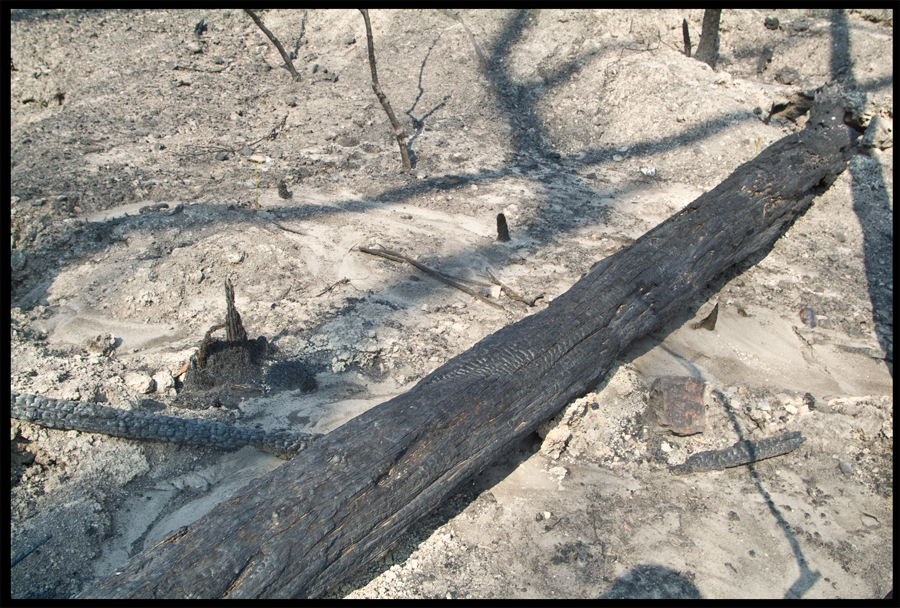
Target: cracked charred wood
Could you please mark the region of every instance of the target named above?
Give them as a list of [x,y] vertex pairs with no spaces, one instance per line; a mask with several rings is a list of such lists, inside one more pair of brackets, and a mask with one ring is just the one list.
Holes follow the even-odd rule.
[[425,377],[412,390],[365,412],[315,442],[289,462],[255,480],[193,524],[144,552],[84,593],[84,597],[209,597],[252,598],[319,596],[385,553],[412,524],[446,500],[449,495],[573,400],[594,389],[633,340],[661,328],[709,282],[732,266],[768,252],[775,242],[846,167],[854,133],[844,123],[838,95],[831,92],[803,131],[783,138],[740,167],[722,183],[640,238],[631,246],[603,259],[581,280],[542,311],[499,330]]

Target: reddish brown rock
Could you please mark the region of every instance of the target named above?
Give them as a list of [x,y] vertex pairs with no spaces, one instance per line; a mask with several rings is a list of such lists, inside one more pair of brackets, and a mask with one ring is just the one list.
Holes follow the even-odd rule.
[[665,376],[657,379],[651,387],[649,400],[650,408],[655,414],[660,426],[678,435],[690,435],[702,432],[706,424],[706,412],[703,400],[704,382],[698,378]]

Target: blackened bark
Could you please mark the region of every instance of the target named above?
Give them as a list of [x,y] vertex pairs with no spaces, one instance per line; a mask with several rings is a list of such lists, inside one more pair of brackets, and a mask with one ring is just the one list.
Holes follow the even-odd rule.
[[686,57],[691,58],[691,43],[689,33],[689,27],[687,19],[683,19],[682,29],[683,31],[683,37]]

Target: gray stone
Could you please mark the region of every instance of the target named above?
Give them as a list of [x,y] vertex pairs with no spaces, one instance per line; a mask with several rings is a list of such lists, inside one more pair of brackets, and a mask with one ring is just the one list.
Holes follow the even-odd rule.
[[20,250],[13,250],[10,255],[11,263],[11,267],[14,272],[17,272],[23,270],[27,262],[27,256],[25,252]]
[[138,392],[142,394],[148,394],[154,392],[156,388],[156,383],[149,375],[141,373],[132,373],[126,373],[124,380],[126,385]]
[[862,139],[861,146],[868,148],[877,148],[883,150],[892,147],[893,142],[892,131],[892,121],[884,118],[878,115],[874,115],[871,120]]

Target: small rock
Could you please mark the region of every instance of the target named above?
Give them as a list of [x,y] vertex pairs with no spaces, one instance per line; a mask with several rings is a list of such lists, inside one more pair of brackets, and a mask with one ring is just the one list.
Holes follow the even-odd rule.
[[792,23],[792,29],[799,32],[807,31],[809,28],[809,23],[803,20],[799,20]]
[[35,207],[44,205],[46,203],[46,199],[44,198],[40,198],[42,199],[36,199],[31,201],[31,206]]
[[148,394],[154,392],[156,388],[155,380],[148,375],[143,373],[130,372],[125,374],[124,381],[127,386],[142,394]]
[[27,260],[27,256],[25,252],[20,250],[14,250],[10,252],[11,263],[11,267],[14,272],[17,272],[23,270],[26,264]]
[[659,425],[678,435],[690,435],[702,432],[706,424],[706,410],[703,400],[703,395],[705,384],[700,378],[664,376],[656,379],[650,389],[649,403],[650,409],[654,412]]
[[345,136],[340,136],[335,139],[337,144],[343,147],[354,147],[360,144],[359,140],[353,137]]
[[350,34],[343,39],[342,42],[343,45],[348,46],[353,44],[357,42],[356,41],[354,34]]
[[812,308],[806,307],[799,311],[799,315],[802,322],[807,326],[812,328],[816,327],[816,316]]
[[853,467],[851,462],[846,460],[840,460],[839,463],[839,467],[842,472],[845,476],[852,476],[853,472]]
[[164,392],[175,386],[175,381],[171,374],[167,371],[163,371],[153,375],[153,380],[156,385],[156,390],[160,392]]
[[868,148],[877,148],[883,150],[892,147],[892,121],[884,118],[876,114],[871,120],[866,130],[861,142],[861,146]]
[[227,261],[232,264],[238,264],[243,261],[245,256],[243,251],[239,252],[234,252],[230,254],[226,257]]
[[116,348],[116,339],[110,334],[103,334],[87,339],[84,346],[86,351],[90,353],[95,353],[104,356],[110,356]]
[[785,66],[776,72],[775,80],[782,84],[789,85],[794,83],[800,79],[800,74],[798,70],[789,66]]
[[224,161],[229,159],[228,155],[225,151],[221,151],[217,153],[216,152],[215,159],[219,161]]
[[567,476],[568,472],[566,468],[559,466],[549,468],[548,473],[556,477],[561,481],[563,479]]
[[772,30],[778,30],[780,23],[777,17],[766,17],[764,22],[765,28]]
[[278,184],[278,193],[280,198],[285,199],[289,199],[293,197],[293,193],[287,190],[286,184],[284,180],[280,180]]
[[541,446],[541,450],[544,454],[553,459],[558,459],[560,455],[565,448],[572,435],[570,428],[564,425],[553,428],[548,432]]

